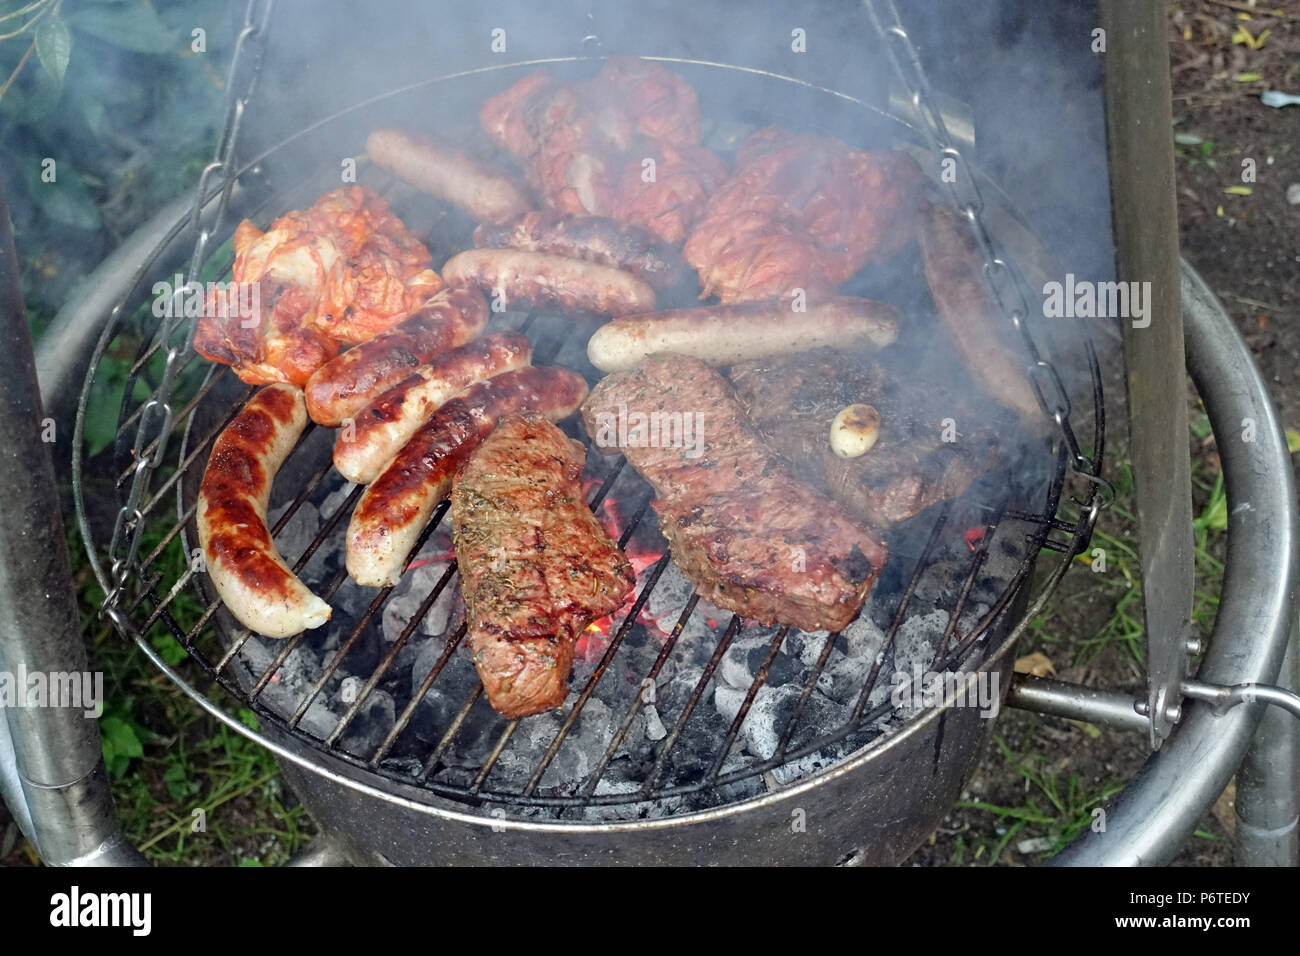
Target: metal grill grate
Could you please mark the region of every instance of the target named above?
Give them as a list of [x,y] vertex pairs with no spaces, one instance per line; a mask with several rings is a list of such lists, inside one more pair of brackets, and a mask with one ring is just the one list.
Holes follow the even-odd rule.
[[[761,782],[769,773],[826,752],[828,764],[873,744],[893,706],[871,703],[923,580],[960,531],[951,529],[954,513],[980,513],[982,530],[958,585],[950,570],[955,593],[930,669],[938,671],[975,666],[1011,627],[1014,607],[1043,548],[1065,554],[1048,583],[1053,587],[1090,536],[1096,485],[1087,486],[1077,521],[1058,517],[1070,462],[1065,447],[1037,448],[1045,478],[1034,505],[998,497],[935,506],[919,552],[895,592],[882,643],[843,723],[822,727],[809,715],[811,700],[833,656],[839,634],[826,634],[815,657],[798,675],[798,696],[769,756],[740,759],[734,751],[751,710],[793,634],[787,627],[774,631],[735,716],[709,739],[705,764],[682,767],[675,760],[685,739],[699,747],[704,729],[698,711],[728,650],[748,626],[738,615],[729,617],[683,707],[665,718],[665,733],[635,789],[601,793],[601,785],[645,703],[639,693],[614,716],[600,756],[586,774],[557,784],[543,782],[624,647],[651,638],[637,620],[671,563],[666,552],[640,576],[634,604],[614,622],[608,645],[564,712],[558,729],[527,775],[511,783],[497,771],[523,721],[497,718],[491,748],[467,780],[449,780],[439,772],[483,694],[477,681],[416,765],[393,757],[405,745],[420,702],[458,664],[464,624],[447,634],[440,654],[378,744],[364,754],[344,749],[345,736],[377,689],[394,675],[395,664],[429,610],[455,581],[454,559],[430,588],[396,638],[363,675],[359,691],[328,732],[316,734],[304,727],[304,718],[378,620],[394,588],[378,590],[359,619],[342,634],[311,686],[287,707],[269,704],[265,691],[300,645],[323,646],[329,626],[279,642],[269,665],[252,674],[242,674],[249,642],[266,640],[229,627],[191,569],[170,575],[167,564],[183,546],[193,548],[194,492],[214,440],[255,389],[240,387],[225,367],[204,367],[190,351],[179,365],[171,402],[179,407],[170,423],[168,454],[136,519],[158,529],[157,540],[132,562],[131,591],[122,601],[133,637],[142,642],[162,632],[176,638],[194,667],[227,694],[225,708],[249,707],[262,723],[317,753],[389,780],[460,802],[534,808],[554,818],[590,807],[651,804],[690,796],[693,810],[736,800],[735,784]],[[101,342],[84,397],[110,343],[135,337],[139,348],[127,375],[115,448],[115,505],[123,504],[137,464],[131,440],[149,399],[135,399],[138,381],[152,393],[162,345],[144,310],[123,308]],[[625,548],[650,513],[650,488],[618,457],[607,460],[593,451],[588,467],[597,471],[589,506],[599,515],[619,483],[622,505],[631,514],[618,543]],[[1017,546],[1022,557],[982,616],[961,634],[958,627],[994,546]],[[529,314],[502,318],[534,340],[536,364],[546,364],[583,332],[554,317]],[[650,667],[637,679],[654,682],[684,646],[683,635],[701,600],[693,594],[676,615]],[[278,536],[308,499],[343,486],[327,460],[309,475],[271,529]],[[363,491],[357,486],[321,523],[308,547],[288,556],[299,573],[350,513]],[[267,196],[245,215],[260,221],[314,199],[313,180]],[[1086,357],[1093,388],[1093,449],[1103,447],[1104,429],[1099,369],[1089,346]],[[329,579],[306,582],[329,602],[345,584],[346,572],[340,567]],[[407,560],[418,555],[447,515],[444,501]],[[181,594],[198,592],[204,608],[193,621],[180,612]],[[178,506],[173,522],[160,505],[174,496]],[[285,469],[318,429],[310,425]],[[78,481],[79,507],[86,533],[83,481]],[[227,256],[215,274],[225,276],[231,264]],[[145,315],[136,328],[126,316]],[[156,441],[141,452],[152,456]]]

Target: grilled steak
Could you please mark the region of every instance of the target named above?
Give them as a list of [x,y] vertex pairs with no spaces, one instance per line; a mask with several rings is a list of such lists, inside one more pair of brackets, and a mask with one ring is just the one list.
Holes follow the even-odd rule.
[[659,499],[653,504],[677,564],[705,599],[768,625],[775,621],[808,630],[841,629],[856,616],[887,557],[887,550],[866,527],[852,519],[844,508],[795,477],[787,465],[763,442],[725,378],[701,361],[672,353],[650,357],[636,367],[612,374],[599,383],[583,405],[584,421],[597,446],[608,452],[622,451],[630,463],[652,483]]
[[455,480],[452,496],[454,539],[469,624],[466,638],[490,703],[500,714],[512,718],[534,714],[563,704],[577,637],[591,621],[620,608],[636,580],[629,563],[584,502],[578,479],[586,452],[541,415],[528,414],[503,421],[478,449]]
[[[934,503],[961,495],[977,477],[998,465],[1009,416],[991,402],[958,396],[956,391],[910,375],[889,373],[883,364],[866,354],[825,348],[804,353],[734,365],[729,374],[737,395],[764,436],[793,463],[797,475],[829,491],[833,497],[876,526],[906,520]],[[833,452],[829,440],[831,425],[839,410],[856,403],[872,405],[880,415],[879,438],[870,450],[858,458],[841,458]]]

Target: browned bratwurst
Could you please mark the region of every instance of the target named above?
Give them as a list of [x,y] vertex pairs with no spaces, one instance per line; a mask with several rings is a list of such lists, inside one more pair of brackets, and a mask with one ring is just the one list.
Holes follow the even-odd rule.
[[529,409],[557,421],[578,409],[588,390],[585,381],[577,373],[558,367],[530,367],[505,374],[475,386],[464,396],[447,403],[420,428],[383,473],[366,490],[353,513],[347,534],[346,568],[358,585],[380,587],[397,583],[411,550],[439,501],[447,496],[455,473],[502,418]]
[[197,528],[210,579],[230,612],[252,632],[281,639],[324,624],[332,614],[329,606],[306,587],[278,553],[265,520],[273,479],[305,428],[307,418],[300,389],[284,383],[267,386],[256,393],[218,437],[203,476],[196,509]]
[[395,386],[382,394],[355,415],[354,428],[341,431],[335,445],[333,460],[338,471],[351,481],[367,484],[374,480],[423,423],[445,403],[464,394],[477,383],[529,365],[532,357],[531,343],[520,333],[508,332],[487,336],[436,357]]
[[491,707],[508,718],[522,717],[563,705],[577,639],[590,622],[620,608],[636,580],[628,561],[585,504],[579,480],[586,451],[541,415],[530,414],[502,421],[455,478],[451,506],[456,554],[468,619],[467,642]]
[[940,317],[974,383],[995,401],[1017,412],[1028,426],[1039,431],[1046,428],[1047,422],[1026,373],[1029,357],[1010,324],[1000,316],[982,275],[982,261],[978,246],[959,213],[946,204],[930,203],[925,210],[919,237],[926,276]]
[[307,409],[313,421],[328,427],[336,427],[359,411],[380,394],[412,373],[417,367],[444,352],[473,340],[484,330],[488,319],[487,303],[474,289],[443,289],[414,315],[396,327],[339,355],[316,371],[308,381],[305,392]]
[[514,310],[525,307],[554,308],[564,312],[619,316],[654,311],[655,293],[647,283],[633,275],[611,267],[561,256],[508,249],[473,249],[456,254],[444,265],[442,273],[445,282],[452,287],[477,287],[493,299],[493,309],[498,308],[498,296],[504,309]]
[[533,205],[526,192],[502,167],[478,159],[466,153],[444,147],[427,136],[395,129],[375,129],[367,138],[367,152],[375,163],[412,185],[454,204],[480,222],[499,223],[518,217]]
[[685,262],[678,251],[644,228],[604,217],[561,213],[547,210],[532,211],[509,223],[480,225],[474,232],[474,243],[477,248],[506,248],[559,255],[621,269],[639,277],[656,289],[668,289],[675,285],[685,272]]

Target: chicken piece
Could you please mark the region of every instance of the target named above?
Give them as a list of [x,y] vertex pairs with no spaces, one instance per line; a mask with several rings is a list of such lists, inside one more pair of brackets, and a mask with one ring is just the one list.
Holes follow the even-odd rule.
[[921,174],[913,159],[897,151],[869,152],[854,150],[839,140],[767,127],[754,132],[738,150],[735,173],[709,198],[703,218],[696,224],[683,250],[687,261],[699,271],[704,298],[715,294],[725,303],[788,296],[801,287],[809,295],[830,293],[870,261],[892,257],[915,236],[916,204]]
[[195,348],[211,360],[232,365],[240,378],[252,385],[286,381],[301,387],[315,370],[335,356],[342,346],[363,342],[406,318],[443,286],[425,246],[390,212],[384,199],[366,186],[339,188],[323,196],[307,210],[291,212],[277,219],[265,233],[245,219],[236,230],[233,242],[236,254],[232,280],[240,284],[257,284],[259,307],[255,315],[233,315],[228,302],[210,300],[195,334]]
[[699,103],[693,88],[660,65],[626,57],[612,57],[596,77],[574,85],[563,84],[544,71],[530,75],[486,103],[480,113],[480,122],[492,142],[521,161],[531,185],[549,207],[566,214],[606,216],[647,228],[668,243],[679,243],[704,207],[707,197],[727,177],[727,164],[700,144]]

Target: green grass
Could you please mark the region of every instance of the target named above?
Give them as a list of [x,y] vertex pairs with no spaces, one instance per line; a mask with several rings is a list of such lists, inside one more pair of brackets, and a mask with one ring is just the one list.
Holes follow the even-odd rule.
[[[1001,859],[1003,851],[1014,838],[1045,840],[1046,847],[1032,855],[1040,861],[1051,858],[1093,824],[1093,811],[1123,789],[1124,783],[1114,782],[1095,787],[1087,787],[1074,772],[1067,774],[1043,755],[1033,753],[1015,754],[999,734],[993,738],[1004,759],[1028,784],[1025,802],[1019,805],[1001,805],[983,801],[961,801],[956,807],[987,812],[997,819],[996,840],[974,835],[974,859],[993,866]],[[963,840],[952,862],[959,866],[964,860],[966,851]]]
[[[1087,552],[1075,559],[1090,571],[1098,586],[1056,601],[1030,628],[1030,633],[1040,645],[1061,645],[1051,623],[1083,600],[1108,602],[1109,614],[1091,635],[1074,645],[1073,666],[1093,665],[1103,653],[1118,653],[1141,665],[1145,662],[1145,628],[1142,609],[1140,549],[1137,518],[1126,506],[1133,494],[1132,465],[1128,458],[1120,458],[1113,466],[1116,500],[1101,516]],[[1193,500],[1199,503],[1193,522],[1195,582],[1192,618],[1204,636],[1211,632],[1218,608],[1218,590],[1223,571],[1222,554],[1227,524],[1227,504],[1222,474],[1199,456],[1192,464]],[[1203,414],[1191,424],[1192,437],[1203,441],[1210,433],[1208,420]],[[1105,570],[1093,570],[1096,548],[1104,550]]]
[[[1134,493],[1131,462],[1121,453],[1109,470],[1116,493],[1115,503],[1102,514],[1088,551],[1077,559],[1080,566],[1070,571],[1076,585],[1053,599],[1041,616],[1030,624],[1022,654],[1042,646],[1051,649],[1059,667],[1063,657],[1076,669],[1127,660],[1140,672],[1145,662],[1146,645],[1141,593],[1140,547],[1137,518],[1130,509]],[[1051,858],[1092,823],[1092,811],[1122,789],[1123,781],[1105,781],[1086,787],[1077,774],[1068,771],[1072,754],[1055,762],[1039,752],[1014,753],[1002,737],[994,736],[1004,762],[1025,782],[1024,802],[963,801],[958,807],[990,816],[993,830],[975,823],[954,836],[951,865],[996,864],[1012,841],[1038,839],[1046,841],[1044,849],[1029,855],[1039,861]],[[1226,545],[1227,501],[1216,457],[1208,453],[1210,428],[1203,413],[1190,424],[1195,451],[1191,476],[1194,507],[1193,531],[1195,580],[1192,616],[1202,635],[1209,635],[1218,607],[1218,590],[1223,571],[1221,556]],[[1102,614],[1098,624],[1086,626],[1079,638],[1081,616]],[[1097,548],[1104,550],[1105,570],[1095,566]],[[1213,841],[1221,838],[1205,830],[1197,830],[1198,838]],[[1077,586],[1079,577],[1087,579],[1088,587]]]
[[[125,641],[95,614],[104,596],[83,558],[79,539],[69,543],[82,566],[77,575],[91,668],[104,671],[107,702],[101,725],[105,759],[117,808],[127,836],[151,862],[162,865],[279,865],[315,835],[313,824],[282,783],[270,752],[210,717],[156,669],[136,644]],[[188,565],[179,535],[160,555],[157,564],[167,585],[176,580]],[[182,666],[188,655],[160,622],[147,637],[169,664]],[[198,600],[188,588],[179,592],[170,606],[179,626],[189,629],[203,613]],[[161,532],[151,528],[144,535],[140,553],[146,554],[161,541]],[[239,710],[239,718],[256,730],[258,721],[250,710]]]

